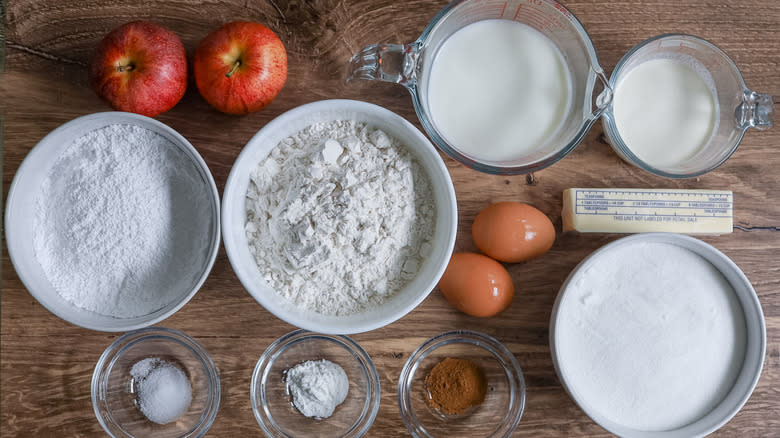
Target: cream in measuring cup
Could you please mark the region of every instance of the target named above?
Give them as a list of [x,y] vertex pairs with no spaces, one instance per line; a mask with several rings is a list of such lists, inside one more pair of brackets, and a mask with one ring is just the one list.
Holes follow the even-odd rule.
[[710,171],[722,164],[736,149],[746,130],[750,128],[766,129],[772,126],[774,107],[772,96],[753,92],[747,88],[738,69],[726,54],[708,41],[689,35],[669,34],[655,37],[642,42],[626,54],[617,65],[610,79],[614,94],[612,105],[604,113],[605,134],[613,149],[626,161],[658,175],[676,178],[693,177]]
[[399,83],[407,87],[411,93],[418,118],[437,147],[453,158],[474,169],[489,173],[512,174],[531,172],[549,166],[573,150],[610,102],[611,94],[591,41],[581,24],[565,7],[552,0],[456,0],[440,11],[415,42],[408,44],[376,44],[365,47],[351,59],[349,79],[379,80]]
[[427,94],[431,122],[446,141],[466,155],[487,161],[508,162],[533,153],[558,131],[571,104],[571,76],[562,55],[553,42],[530,26],[512,20],[490,19],[470,24],[451,35],[440,47],[432,62]]
[[713,87],[693,68],[686,63],[671,59],[654,59],[637,66],[625,75],[616,88],[613,101],[614,117],[618,132],[632,152],[645,162],[654,167],[665,168],[685,161],[694,156],[709,140],[718,123],[718,110]]

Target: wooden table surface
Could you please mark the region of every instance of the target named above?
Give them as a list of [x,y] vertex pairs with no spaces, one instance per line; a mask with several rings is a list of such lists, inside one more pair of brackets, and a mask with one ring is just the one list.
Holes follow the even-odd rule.
[[[350,55],[366,44],[377,42],[412,42],[445,2],[439,1],[348,0],[286,1],[281,0],[163,1],[127,2],[116,0],[7,0],[5,70],[0,80],[4,135],[2,178],[4,196],[24,156],[47,132],[76,117],[109,109],[88,87],[85,65],[97,43],[110,29],[133,19],[149,19],[176,31],[191,55],[199,40],[222,23],[242,19],[262,22],[278,33],[289,53],[289,80],[278,98],[261,112],[243,117],[223,115],[208,107],[191,84],[185,97],[174,109],[158,117],[190,140],[208,163],[221,193],[233,162],[250,137],[274,117],[301,104],[327,98],[353,98],[375,103],[397,112],[419,127],[408,93],[400,85],[373,83],[344,85],[345,66]],[[559,231],[562,190],[571,187],[703,188],[735,191],[735,231],[730,235],[703,238],[733,259],[752,281],[766,316],[768,340],[766,360],[759,384],[743,409],[714,436],[727,437],[780,437],[780,129],[748,133],[734,156],[720,168],[699,178],[676,181],[655,177],[621,161],[604,141],[599,123],[573,153],[552,167],[531,175],[507,177],[482,175],[445,158],[456,188],[460,213],[456,251],[474,250],[469,227],[478,210],[494,201],[515,200],[531,203],[550,216]],[[548,321],[556,293],[570,270],[590,252],[621,236],[603,234],[559,235],[551,251],[537,261],[507,266],[518,290],[510,309],[494,319],[477,319],[453,311],[437,289],[412,313],[386,328],[353,336],[373,358],[381,376],[382,406],[369,436],[405,436],[396,401],[397,378],[409,354],[424,340],[443,331],[462,328],[485,332],[505,343],[521,363],[527,383],[527,410],[515,436],[530,437],[610,436],[570,401],[554,373],[548,343]],[[5,437],[102,436],[90,403],[90,378],[99,355],[119,335],[89,331],[62,321],[40,306],[17,278],[4,246],[2,260],[2,307],[0,337],[0,434]],[[590,33],[606,73],[611,72],[619,58],[636,43],[659,33],[680,32],[702,36],[720,46],[735,60],[750,88],[780,97],[780,2],[773,0],[718,0],[696,1],[660,0],[572,0],[565,2]],[[213,356],[220,372],[223,391],[222,405],[208,436],[229,437],[262,435],[250,407],[249,386],[253,365],[270,342],[293,329],[267,312],[248,295],[234,274],[222,248],[207,283],[187,306],[159,325],[182,330],[201,342]]]

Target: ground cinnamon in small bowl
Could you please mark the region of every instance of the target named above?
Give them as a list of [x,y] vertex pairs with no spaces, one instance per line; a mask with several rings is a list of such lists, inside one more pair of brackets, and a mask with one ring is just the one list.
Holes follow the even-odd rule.
[[470,408],[483,402],[487,391],[487,380],[482,370],[473,362],[467,359],[451,358],[446,358],[434,366],[425,380],[429,405],[443,414],[452,415],[462,414]]

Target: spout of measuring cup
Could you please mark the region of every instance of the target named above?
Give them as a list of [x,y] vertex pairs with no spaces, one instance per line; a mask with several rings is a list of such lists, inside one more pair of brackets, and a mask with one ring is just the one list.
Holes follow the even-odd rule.
[[419,47],[415,44],[373,44],[363,48],[350,59],[346,83],[357,79],[366,80],[376,80],[397,83],[409,87],[416,81],[415,71]]
[[[594,84],[592,93],[591,95],[592,109],[591,119],[594,120],[602,115],[612,102],[613,98],[613,91],[605,74],[600,68],[595,68],[594,70],[596,82]],[[601,90],[597,91],[600,86]]]
[[761,130],[766,130],[773,126],[775,107],[775,102],[772,95],[754,92],[750,90],[747,90],[743,93],[742,102],[736,109],[735,114],[737,124],[741,129],[754,128]]

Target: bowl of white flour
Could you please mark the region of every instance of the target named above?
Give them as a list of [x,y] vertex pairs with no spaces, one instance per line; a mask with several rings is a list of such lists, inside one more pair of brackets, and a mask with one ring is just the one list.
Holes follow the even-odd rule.
[[153,119],[129,113],[107,112],[77,118],[52,131],[31,150],[15,175],[6,204],[6,235],[10,257],[18,275],[28,290],[43,306],[64,320],[86,328],[104,331],[127,331],[155,324],[173,314],[191,299],[205,280],[214,262],[220,241],[219,199],[215,184],[206,164],[191,144],[173,129]]
[[732,418],[749,398],[760,376],[766,348],[766,329],[760,303],[750,282],[733,261],[712,246],[691,237],[666,233],[648,233],[622,238],[596,251],[577,266],[562,287],[553,310],[550,328],[551,351],[557,374],[568,393],[593,420],[609,431],[621,437],[662,438],[700,437],[712,433]]
[[345,100],[327,100],[304,105],[281,115],[261,129],[246,146],[234,164],[224,190],[222,210],[223,238],[230,262],[243,285],[260,304],[282,320],[299,327],[323,333],[345,334],[369,331],[394,322],[416,307],[434,288],[447,264],[454,245],[457,226],[457,209],[453,184],[441,157],[425,136],[405,119],[384,108],[364,102]]

